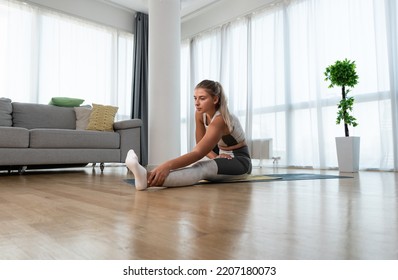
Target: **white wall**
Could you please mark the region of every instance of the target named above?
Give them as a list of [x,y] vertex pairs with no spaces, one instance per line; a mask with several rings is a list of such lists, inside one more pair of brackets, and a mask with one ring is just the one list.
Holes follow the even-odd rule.
[[260,8],[265,7],[276,0],[221,0],[202,9],[185,16],[182,18],[181,35],[181,39],[187,39],[197,34],[228,22],[242,16],[250,13]]
[[30,2],[34,4],[52,9],[57,11],[61,11],[65,13],[92,21],[98,23],[113,27],[131,33],[133,33],[135,11],[127,9],[100,1],[90,0],[20,0],[24,2]]
[[[19,0],[25,2],[30,2],[37,5],[46,7],[86,19],[132,33],[134,29],[134,16],[136,11],[110,4],[110,2],[94,0]],[[186,39],[211,28],[220,25],[265,6],[276,0],[220,0],[197,11],[186,15],[181,20],[181,39]]]
[[148,162],[149,166],[156,166],[170,159],[180,155],[180,76],[180,29],[181,25],[180,20],[180,0],[149,0],[149,20],[149,51],[148,85],[149,125],[148,129],[149,137]]

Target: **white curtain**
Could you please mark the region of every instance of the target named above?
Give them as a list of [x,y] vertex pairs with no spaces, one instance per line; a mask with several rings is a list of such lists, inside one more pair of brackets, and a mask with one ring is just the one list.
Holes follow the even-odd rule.
[[54,96],[85,98],[85,104],[98,103],[119,106],[117,119],[125,119],[130,117],[131,105],[132,56],[133,46],[133,35],[77,18],[17,1],[8,1],[0,0],[0,91],[2,96],[8,97],[15,101],[47,104]]
[[[293,0],[277,2],[273,5],[185,41],[182,45],[186,71],[182,71],[182,81],[189,81],[189,86],[181,87],[183,99],[191,99],[193,86],[203,79],[215,79],[223,84],[229,99],[230,108],[240,119],[246,130],[247,140],[273,138],[273,155],[282,157],[280,163],[285,166],[310,167],[324,169],[337,167],[337,158],[335,148],[335,136],[344,136],[344,127],[335,123],[340,92],[338,88],[328,89],[328,83],[324,81],[324,69],[336,61],[347,58],[356,62],[359,83],[350,94],[355,97],[354,114],[360,125],[350,129],[351,135],[361,136],[360,169],[398,170],[397,84],[398,80],[397,63],[398,45],[397,36],[398,24],[396,19],[398,10],[396,1],[384,0]],[[191,109],[183,111],[182,120],[188,124],[182,139],[187,143],[182,152],[194,145],[192,129],[193,124],[185,121],[193,118],[193,107],[190,103]]]

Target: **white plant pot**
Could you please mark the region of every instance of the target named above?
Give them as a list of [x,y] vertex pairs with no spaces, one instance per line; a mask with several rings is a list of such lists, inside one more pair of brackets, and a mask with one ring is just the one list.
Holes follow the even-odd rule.
[[336,137],[336,146],[338,161],[339,171],[344,172],[351,173],[358,172],[359,168],[360,144],[360,137],[354,137]]

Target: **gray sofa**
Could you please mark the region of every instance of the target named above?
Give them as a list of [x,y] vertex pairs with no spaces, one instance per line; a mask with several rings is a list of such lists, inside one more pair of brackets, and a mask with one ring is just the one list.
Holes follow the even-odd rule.
[[114,132],[86,130],[76,130],[76,114],[73,107],[59,107],[51,105],[13,102],[5,98],[1,98],[0,107],[0,169],[9,171],[18,169],[20,172],[26,169],[80,166],[84,166],[90,163],[99,163],[102,171],[105,163],[124,163],[128,150],[133,149],[140,155],[140,137],[142,121],[138,119],[119,121],[113,124]]

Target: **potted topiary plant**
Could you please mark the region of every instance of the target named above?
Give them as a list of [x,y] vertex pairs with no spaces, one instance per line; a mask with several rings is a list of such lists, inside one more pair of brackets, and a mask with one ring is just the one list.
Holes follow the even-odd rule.
[[333,88],[335,85],[341,87],[341,91],[342,97],[338,105],[336,124],[343,122],[344,126],[345,137],[336,137],[336,144],[339,168],[340,172],[357,172],[359,168],[359,155],[360,137],[350,137],[348,126],[356,127],[358,124],[356,118],[352,116],[352,113],[354,101],[354,97],[348,97],[348,94],[353,87],[358,84],[358,76],[356,72],[356,68],[355,61],[351,61],[346,59],[342,61],[337,61],[332,65],[328,66],[324,72],[325,80],[330,82],[329,88]]

